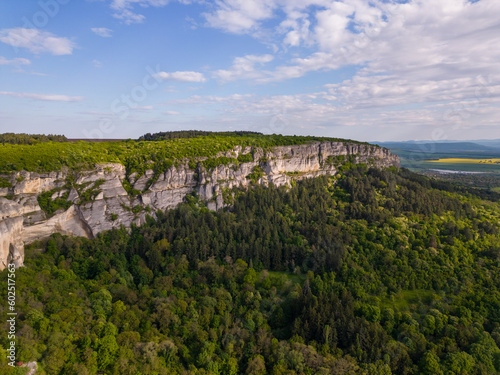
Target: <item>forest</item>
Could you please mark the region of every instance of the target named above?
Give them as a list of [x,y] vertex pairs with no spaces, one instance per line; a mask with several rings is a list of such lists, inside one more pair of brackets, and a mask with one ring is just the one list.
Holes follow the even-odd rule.
[[8,144],[23,145],[29,145],[36,144],[42,142],[66,142],[69,140],[63,135],[48,135],[36,134],[14,133],[4,133],[0,135],[0,141],[3,145]]
[[[144,226],[103,232],[92,240],[55,235],[26,247],[25,267],[17,270],[18,361],[38,361],[40,374],[336,374],[500,374],[500,218],[499,195],[426,178],[403,169],[373,169],[361,164],[343,168],[340,174],[299,181],[292,188],[258,187],[237,192],[233,206],[217,212],[207,210],[194,194],[174,210],[155,213]],[[6,334],[0,335],[0,374],[23,374],[24,369],[6,366]],[[0,305],[0,314],[6,316],[7,305]],[[5,270],[0,277],[3,286],[7,279]],[[1,288],[1,297],[6,300],[6,288]]]
[[157,141],[180,138],[192,138],[200,136],[207,136],[211,135],[216,136],[261,136],[264,134],[259,132],[243,131],[214,132],[209,131],[193,130],[182,130],[180,131],[173,131],[153,133],[147,133],[140,137],[139,137],[138,141]]

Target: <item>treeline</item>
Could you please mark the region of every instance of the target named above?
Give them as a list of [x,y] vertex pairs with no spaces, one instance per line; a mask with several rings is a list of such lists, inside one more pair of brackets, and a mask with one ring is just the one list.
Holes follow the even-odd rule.
[[173,131],[153,133],[147,133],[142,136],[138,138],[138,141],[159,141],[180,138],[192,138],[202,136],[211,136],[209,135],[218,136],[247,136],[262,135],[264,134],[259,132],[245,131],[217,132],[194,130],[188,130],[186,131]]
[[[91,240],[55,235],[26,249],[26,267],[16,271],[18,285],[18,360],[37,360],[46,374],[341,374],[499,374],[500,367],[500,254],[498,202],[480,200],[478,196],[458,194],[449,183],[432,187],[433,182],[406,171],[369,169],[357,165],[337,176],[304,180],[291,189],[256,187],[248,191],[237,191],[233,208],[217,212],[209,211],[191,195],[177,209],[158,213],[143,226],[105,232]],[[0,353],[0,372],[9,373],[4,354]],[[8,349],[6,335],[0,335],[1,346]],[[0,314],[5,314],[7,306],[1,305]],[[3,271],[0,282],[7,282]],[[5,287],[0,296],[6,297]]]
[[36,144],[42,142],[68,142],[68,139],[63,135],[44,135],[40,134],[10,133],[4,133],[0,135],[0,143],[4,144],[25,145],[31,145]]

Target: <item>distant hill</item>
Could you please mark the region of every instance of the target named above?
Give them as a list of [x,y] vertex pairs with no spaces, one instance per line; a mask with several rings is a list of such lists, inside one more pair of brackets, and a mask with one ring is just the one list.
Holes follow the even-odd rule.
[[474,143],[490,147],[500,148],[500,139],[496,139],[494,140],[478,140],[474,141]]
[[414,152],[451,153],[463,152],[474,153],[500,153],[500,140],[496,141],[491,141],[490,145],[475,143],[477,142],[431,142],[425,143],[409,141],[411,142],[378,142],[379,145],[390,149],[396,149]]

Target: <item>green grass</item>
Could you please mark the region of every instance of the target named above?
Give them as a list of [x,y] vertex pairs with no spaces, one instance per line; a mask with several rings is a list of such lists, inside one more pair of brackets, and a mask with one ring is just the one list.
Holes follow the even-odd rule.
[[381,308],[393,308],[397,310],[409,310],[411,305],[421,303],[422,301],[427,302],[433,299],[434,295],[433,291],[420,289],[416,289],[414,290],[405,290],[398,293],[392,297],[387,297],[381,300],[380,305]]
[[287,279],[296,284],[303,284],[307,278],[305,274],[294,274],[286,272],[274,271],[268,271],[269,275],[277,277],[285,276]]

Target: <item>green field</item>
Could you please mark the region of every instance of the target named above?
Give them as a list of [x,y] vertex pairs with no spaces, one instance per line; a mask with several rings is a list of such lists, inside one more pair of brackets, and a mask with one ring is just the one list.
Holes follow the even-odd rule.
[[431,160],[428,162],[434,163],[457,164],[475,164],[492,165],[496,165],[500,166],[500,159],[498,158],[489,159],[467,158],[440,158],[442,159],[435,160]]
[[492,164],[468,163],[459,162],[453,163],[454,162],[431,161],[427,161],[423,162],[423,169],[437,169],[459,171],[470,172],[493,173],[500,173],[500,166]]

